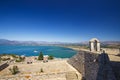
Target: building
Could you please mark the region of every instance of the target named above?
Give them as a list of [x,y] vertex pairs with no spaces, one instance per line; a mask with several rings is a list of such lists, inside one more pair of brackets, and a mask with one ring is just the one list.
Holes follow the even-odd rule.
[[48,55],[44,55],[43,58],[43,62],[48,62],[48,58],[49,56]]
[[100,49],[100,42],[97,38],[93,38],[89,41],[90,51],[95,52],[93,51],[98,51],[99,53]]

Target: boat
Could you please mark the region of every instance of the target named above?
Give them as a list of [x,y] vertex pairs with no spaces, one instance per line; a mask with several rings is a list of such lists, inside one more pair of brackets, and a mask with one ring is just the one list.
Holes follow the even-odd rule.
[[35,50],[33,51],[36,53],[39,51]]

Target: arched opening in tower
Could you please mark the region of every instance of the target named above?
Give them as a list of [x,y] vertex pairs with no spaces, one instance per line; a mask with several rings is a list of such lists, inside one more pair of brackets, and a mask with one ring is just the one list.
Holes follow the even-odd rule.
[[94,50],[97,51],[97,40],[95,40],[94,43]]

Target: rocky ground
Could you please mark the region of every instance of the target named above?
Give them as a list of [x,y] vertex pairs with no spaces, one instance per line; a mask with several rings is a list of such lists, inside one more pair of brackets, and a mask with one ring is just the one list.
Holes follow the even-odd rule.
[[[67,63],[67,59],[57,59],[59,60],[55,59],[57,60],[52,60],[48,62],[44,63],[42,61],[38,62],[35,62],[31,64],[21,63],[16,63],[12,64],[8,67],[0,72],[0,80],[29,80],[27,79],[32,80],[66,80],[70,79],[73,80],[71,79],[77,80],[81,78],[81,76],[77,71],[77,70],[72,67],[72,66]],[[9,70],[9,68],[10,68],[15,65],[18,66],[20,72],[18,74],[14,75],[13,76]],[[41,72],[41,69],[43,69],[43,72]],[[73,76],[73,77],[70,76],[74,75]],[[78,76],[75,76],[76,75]]]

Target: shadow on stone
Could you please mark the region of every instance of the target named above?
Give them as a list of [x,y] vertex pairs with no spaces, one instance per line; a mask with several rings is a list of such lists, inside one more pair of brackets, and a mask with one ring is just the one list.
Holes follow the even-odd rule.
[[113,69],[111,66],[110,60],[109,59],[108,54],[104,53],[101,53],[99,59],[99,67],[97,75],[97,79],[95,80],[116,80],[116,78],[114,74]]
[[6,62],[0,65],[0,71],[1,71],[9,66],[10,65]]
[[117,80],[120,80],[120,62],[114,61],[109,62],[111,63],[111,66],[113,70],[115,76]]

